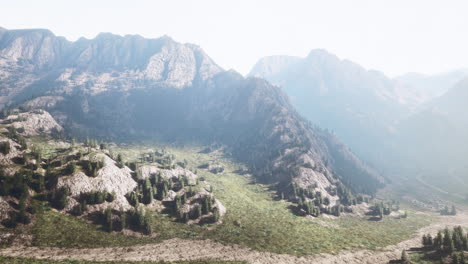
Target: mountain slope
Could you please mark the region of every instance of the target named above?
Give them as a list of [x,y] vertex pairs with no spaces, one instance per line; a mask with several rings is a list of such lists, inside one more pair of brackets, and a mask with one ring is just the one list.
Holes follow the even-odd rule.
[[0,66],[2,103],[11,102],[28,107],[48,109],[57,120],[67,128],[77,134],[119,139],[157,138],[166,142],[197,142],[205,144],[220,143],[237,159],[246,162],[260,179],[271,183],[279,182],[279,190],[290,194],[292,181],[302,188],[311,188],[321,192],[335,201],[340,199],[333,190],[340,182],[346,183],[353,191],[372,193],[383,181],[377,174],[367,167],[350,151],[332,135],[309,124],[299,116],[289,102],[288,97],[278,88],[263,80],[252,78],[245,79],[237,73],[222,70],[198,46],[177,43],[167,37],[156,39],[147,39],[137,36],[118,36],[107,33],[101,34],[92,40],[82,39],[75,42],[69,42],[43,30],[12,31],[2,33],[0,41]]
[[[448,90],[447,93],[420,107],[421,110],[406,119],[402,120],[398,126],[398,145],[404,145],[411,142],[414,147],[408,149],[400,152],[415,161],[416,166],[424,164],[424,166],[420,166],[419,172],[427,175],[432,178],[439,178],[439,183],[446,185],[450,183],[457,183],[452,185],[460,191],[467,187],[462,179],[466,179],[466,175],[468,164],[466,160],[468,153],[468,139],[466,132],[468,129],[468,119],[466,115],[467,107],[466,103],[468,99],[468,79],[464,79]],[[451,180],[447,181],[449,176]]]
[[281,86],[292,99],[292,103],[297,107],[298,111],[310,120],[322,127],[333,130],[356,152],[369,160],[379,159],[384,151],[383,138],[391,137],[395,121],[408,111],[408,107],[400,102],[402,100],[396,90],[393,81],[389,79],[379,72],[366,70],[360,66],[349,61],[340,59],[324,50],[312,50],[306,58],[270,57],[260,60],[253,68],[249,75],[263,77],[272,82]]
[[445,73],[433,75],[426,75],[415,73],[411,73],[405,74],[394,79],[397,83],[401,90],[403,90],[410,94],[414,101],[416,106],[421,104],[426,103],[446,93],[453,86],[464,78],[468,76],[468,69],[461,69],[459,70],[453,71]]
[[263,77],[281,86],[291,98],[300,113],[320,126],[336,131],[337,135],[362,157],[395,179],[400,177],[412,179],[418,185],[421,180],[427,184],[451,191],[456,191],[464,197],[465,181],[468,165],[465,158],[468,153],[468,148],[466,134],[468,123],[466,119],[467,80],[461,81],[466,75],[465,69],[437,75],[429,76],[417,74],[409,74],[393,79],[387,78],[383,74],[373,71],[368,71],[351,62],[339,59],[323,50],[314,50],[305,58],[274,56],[261,59],[253,68],[250,75]]

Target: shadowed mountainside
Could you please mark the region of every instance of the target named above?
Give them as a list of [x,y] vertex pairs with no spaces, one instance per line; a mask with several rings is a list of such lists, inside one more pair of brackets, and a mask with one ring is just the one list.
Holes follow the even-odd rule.
[[145,39],[139,36],[128,35],[123,37],[105,33],[90,40],[82,38],[74,43],[55,36],[48,30],[0,30],[0,103],[35,108],[46,108],[67,129],[77,135],[87,135],[110,139],[125,140],[152,138],[167,142],[195,142],[205,144],[221,143],[237,159],[248,164],[257,177],[267,182],[278,183],[279,190],[289,194],[292,190],[292,181],[302,188],[311,188],[333,198],[332,202],[339,199],[334,189],[341,181],[356,192],[373,193],[383,182],[382,178],[362,162],[333,135],[314,126],[300,117],[291,105],[287,96],[278,88],[261,79],[245,78],[233,71],[225,71],[215,64],[199,47],[189,44],[180,44],[167,37],[156,39]]

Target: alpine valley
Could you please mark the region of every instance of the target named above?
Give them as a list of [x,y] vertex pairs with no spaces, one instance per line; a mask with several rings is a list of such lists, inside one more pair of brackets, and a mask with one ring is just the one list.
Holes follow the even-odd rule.
[[[401,258],[402,250],[420,246],[421,236],[434,233],[446,226],[466,225],[465,207],[467,138],[468,120],[464,117],[467,85],[465,70],[434,76],[411,74],[392,79],[377,71],[369,71],[352,62],[340,59],[324,50],[314,50],[305,58],[282,56],[265,57],[255,65],[248,77],[220,67],[197,45],[179,43],[167,36],[149,40],[138,35],[116,35],[103,32],[93,39],[66,40],[45,29],[8,30],[0,27],[0,263],[158,263],[162,261],[178,263],[387,263]],[[448,232],[462,253],[467,236],[458,228]],[[428,258],[425,253],[413,253],[414,260]],[[448,252],[441,253],[431,246],[439,255],[453,259]]]

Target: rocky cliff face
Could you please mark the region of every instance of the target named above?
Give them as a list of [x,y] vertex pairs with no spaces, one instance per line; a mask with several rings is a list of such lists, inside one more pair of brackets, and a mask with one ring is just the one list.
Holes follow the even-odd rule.
[[[222,143],[235,158],[249,164],[257,176],[268,182],[279,182],[282,188],[293,182],[305,188],[313,187],[330,196],[336,196],[330,190],[340,182],[345,182],[356,191],[373,192],[381,183],[380,177],[366,166],[347,148],[330,134],[315,127],[301,118],[290,104],[287,96],[278,88],[261,79],[253,78],[246,79],[234,72],[221,70],[200,48],[193,45],[177,43],[167,37],[156,39],[145,39],[139,36],[118,36],[105,33],[91,40],[81,39],[75,42],[69,42],[43,30],[28,30],[24,31],[3,31],[0,36],[0,91],[3,105],[12,102],[26,106],[47,108],[59,122],[76,133],[119,139],[154,137],[171,142]],[[358,184],[354,184],[356,177],[360,179]]]
[[175,88],[181,88],[194,85],[196,81],[203,81],[222,71],[199,47],[189,44],[180,44],[167,37],[156,39],[145,39],[140,36],[132,35],[121,37],[107,33],[103,33],[91,40],[82,38],[75,42],[70,42],[63,38],[57,37],[47,30],[3,30],[0,36],[0,86],[1,92],[0,102],[3,106],[12,102],[16,102],[47,94],[69,94],[75,92],[81,92],[97,94],[110,89],[121,90],[144,87],[149,81],[153,84],[168,86]]

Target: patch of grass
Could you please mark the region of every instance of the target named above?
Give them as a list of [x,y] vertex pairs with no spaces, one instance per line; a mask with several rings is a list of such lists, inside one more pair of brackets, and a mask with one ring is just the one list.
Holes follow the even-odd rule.
[[[229,210],[225,218],[225,223],[211,233],[210,238],[220,241],[246,245],[257,250],[298,255],[306,255],[314,253],[327,253],[354,248],[365,248],[374,249],[378,247],[397,243],[402,240],[409,238],[413,232],[429,221],[415,214],[407,219],[395,219],[387,217],[380,221],[369,221],[365,218],[357,217],[342,217],[338,219],[328,219],[324,217],[317,219],[310,219],[293,215],[288,208],[290,203],[283,201],[273,201],[272,194],[268,190],[268,186],[256,185],[251,185],[248,180],[238,175],[228,173],[220,176],[208,175],[204,176],[215,186],[215,194]],[[235,221],[240,222],[241,226],[234,224]]]
[[36,149],[40,150],[43,156],[43,158],[47,158],[54,157],[59,154],[69,149],[64,147],[57,144],[50,144],[49,140],[52,140],[48,137],[44,136],[33,136],[27,139]]
[[409,254],[411,262],[411,263],[416,264],[443,264],[443,261],[441,260],[429,260],[425,257],[424,253],[417,252],[415,253],[411,253]]
[[11,257],[4,257],[0,256],[0,264],[161,264],[165,263],[182,264],[242,264],[246,262],[223,261],[211,260],[184,261],[168,262],[151,262],[145,261],[137,262],[115,261],[107,261],[103,262],[95,261],[86,261],[70,259],[66,260],[43,260],[27,258]]
[[[220,200],[227,209],[227,213],[223,220],[223,224],[209,229],[197,226],[189,226],[172,222],[169,218],[159,217],[155,229],[157,233],[166,238],[174,237],[210,239],[223,243],[233,243],[247,246],[256,250],[297,255],[308,255],[316,253],[335,253],[341,250],[347,250],[357,248],[375,249],[379,247],[394,244],[409,238],[418,229],[430,223],[428,216],[410,213],[408,219],[397,219],[386,217],[381,221],[369,221],[364,217],[343,217],[336,219],[330,219],[323,217],[312,219],[293,215],[288,208],[292,203],[273,200],[274,194],[267,185],[251,184],[252,179],[235,173],[239,165],[221,157],[216,157],[200,153],[198,149],[187,148],[183,149],[175,148],[166,148],[169,153],[175,154],[177,160],[188,160],[188,167],[196,168],[203,163],[215,160],[225,166],[225,172],[221,174],[213,174],[203,169],[198,169],[198,175],[205,178],[214,188],[215,197]],[[126,157],[138,157],[140,149],[136,148],[118,149],[118,152],[124,152]]]
[[[198,175],[204,178],[213,186],[215,196],[228,209],[221,225],[216,226],[210,225],[205,226],[189,225],[176,222],[168,215],[155,213],[153,229],[158,238],[143,237],[139,238],[107,233],[94,226],[74,217],[52,212],[47,212],[40,216],[34,228],[34,244],[40,246],[85,247],[120,246],[151,243],[157,243],[163,240],[176,237],[188,239],[209,239],[224,243],[232,243],[246,246],[256,250],[302,256],[318,253],[335,253],[339,251],[359,248],[372,249],[397,243],[411,237],[414,232],[431,221],[427,215],[415,214],[410,210],[408,219],[395,219],[387,216],[381,221],[369,221],[364,217],[342,217],[335,220],[324,217],[313,219],[293,215],[288,208],[292,203],[284,201],[276,201],[271,186],[251,183],[253,179],[234,173],[240,165],[218,156],[199,153],[200,149],[192,148],[174,148],[166,147],[169,153],[175,154],[177,160],[188,160],[188,168],[196,168],[200,165],[212,161],[222,164],[226,171],[221,174],[213,174],[203,169],[198,169]],[[149,147],[129,147],[125,148],[112,148],[113,153],[121,153],[126,157],[126,161],[137,160],[140,154],[148,151]]]
[[32,230],[33,236],[33,245],[38,246],[67,247],[96,247],[119,246],[126,246],[149,243],[154,243],[153,239],[146,237],[132,237],[121,234],[108,233],[100,230],[98,226],[87,223],[81,219],[72,216],[68,216],[52,211],[47,211],[38,215],[36,223]]

